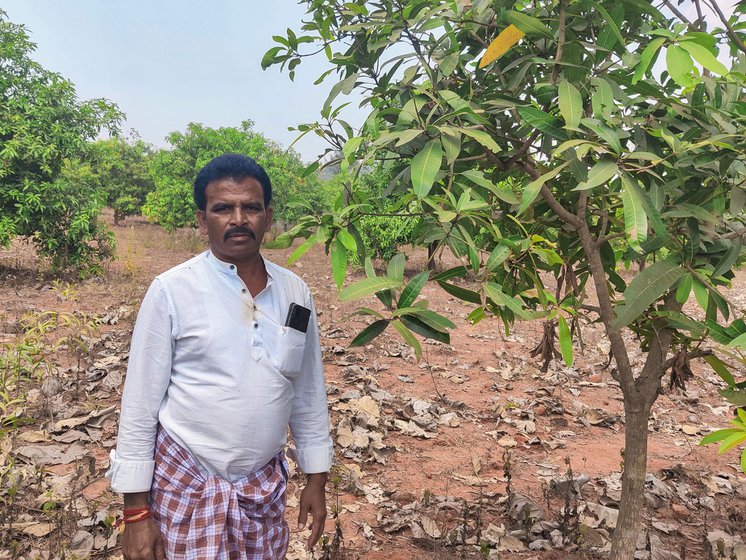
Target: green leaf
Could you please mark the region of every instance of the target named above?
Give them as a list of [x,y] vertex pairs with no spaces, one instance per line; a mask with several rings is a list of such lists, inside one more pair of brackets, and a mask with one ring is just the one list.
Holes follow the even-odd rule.
[[676,45],[671,44],[666,47],[666,63],[668,72],[672,79],[679,85],[683,87],[689,87],[695,84],[691,76],[694,66],[691,56],[686,50]]
[[333,101],[340,93],[349,94],[354,87],[358,78],[358,73],[354,73],[343,80],[333,85],[321,111],[328,111],[330,108]]
[[550,171],[542,175],[524,187],[520,205],[516,215],[520,215],[532,204],[539,194],[543,185],[549,180],[557,176],[563,168],[571,163],[568,161],[554,168]]
[[738,259],[741,253],[742,247],[742,242],[740,237],[732,241],[731,245],[720,260],[716,266],[712,273],[712,277],[716,277],[721,275],[726,272],[729,272]]
[[606,159],[601,159],[588,171],[588,180],[577,185],[573,190],[577,191],[584,190],[588,190],[603,184],[607,182],[619,172],[619,169],[614,161]]
[[342,287],[346,275],[348,259],[347,250],[337,238],[332,246],[331,253],[332,274],[338,289]]
[[356,282],[341,290],[339,297],[344,302],[355,300],[380,291],[397,288],[401,285],[401,281],[387,277],[376,277],[372,278],[367,278]]
[[479,293],[453,284],[450,284],[444,281],[439,281],[440,286],[448,293],[461,300],[472,303],[481,304],[482,301]]
[[496,283],[488,282],[483,285],[486,296],[493,301],[495,305],[505,307],[509,309],[518,317],[525,320],[532,318],[531,313],[516,299],[504,293]]
[[507,187],[500,184],[496,184],[484,177],[484,173],[482,171],[474,169],[469,169],[460,174],[464,176],[476,184],[488,190],[500,199],[510,204],[517,204],[518,200],[513,191]]
[[471,128],[457,128],[458,131],[472,138],[493,153],[497,153],[501,151],[500,147],[490,135],[484,131]]
[[718,452],[722,454],[730,450],[741,443],[746,442],[746,432],[737,429],[737,432],[731,435],[724,439],[720,447]]
[[354,156],[361,144],[364,139],[363,137],[352,137],[347,140],[344,145],[342,149],[342,153],[345,160],[352,161],[354,158]]
[[687,218],[692,217],[702,222],[713,223],[717,223],[718,219],[716,216],[704,208],[690,203],[678,203],[670,210],[666,211],[663,215],[664,217]]
[[639,244],[646,241],[648,225],[647,217],[641,200],[638,196],[638,192],[632,188],[628,188],[627,184],[623,184],[621,191],[625,224],[625,235],[632,249],[639,253],[644,253]]
[[337,234],[337,240],[349,251],[353,253],[357,251],[357,244],[355,239],[353,235],[344,229],[340,229]]
[[708,355],[704,356],[705,360],[712,368],[729,386],[733,386],[736,384],[735,380],[733,376],[730,372],[727,365],[716,356],[714,355]]
[[729,388],[720,391],[721,396],[733,405],[741,407],[746,406],[746,392],[742,389],[735,389]]
[[498,244],[493,250],[487,260],[485,265],[487,269],[491,272],[496,271],[499,266],[506,260],[511,253],[510,249],[506,245]]
[[509,11],[505,13],[506,19],[527,35],[540,35],[552,40],[554,36],[552,32],[542,21],[521,12],[513,11]]
[[314,234],[303,243],[297,248],[293,252],[289,257],[287,262],[288,266],[293,264],[305,254],[317,241],[317,238]]
[[621,176],[624,186],[635,193],[635,197],[639,199],[657,237],[663,242],[667,242],[670,236],[662,219],[659,212],[652,203],[648,195],[640,186],[636,178],[635,178],[624,172]]
[[650,66],[653,59],[662,45],[665,43],[666,39],[661,37],[654,39],[646,46],[641,55],[640,60],[635,69],[632,79],[632,83],[635,84],[641,80]]
[[409,329],[402,323],[400,319],[394,319],[391,323],[407,344],[408,344],[414,349],[417,361],[421,360],[422,354],[422,349],[420,344]]
[[393,257],[392,257],[387,266],[387,275],[389,278],[397,280],[399,283],[403,282],[405,266],[406,262],[406,257],[403,253],[398,253]]
[[430,271],[426,270],[415,276],[405,287],[402,291],[399,299],[397,303],[397,308],[402,308],[411,306],[420,293],[423,288],[427,283],[429,277]]
[[369,325],[364,329],[351,341],[350,346],[361,346],[366,344],[377,337],[379,335],[387,328],[389,321],[384,319],[385,320],[378,320]]
[[626,43],[616,22],[611,16],[607,10],[600,4],[592,0],[588,1],[594,6],[605,19],[606,25],[617,39],[617,40],[622,46],[626,51]]
[[567,135],[562,128],[561,120],[535,107],[531,106],[518,106],[517,110],[520,116],[526,124],[558,140],[563,141],[567,139]]
[[676,301],[681,304],[685,304],[688,300],[691,292],[693,282],[693,278],[691,274],[687,273],[682,278],[679,282],[676,293]]
[[621,142],[619,136],[616,131],[602,124],[595,119],[583,118],[581,120],[581,124],[596,134],[601,139],[607,143],[607,144],[615,153],[620,154],[622,150]]
[[673,261],[665,260],[653,264],[638,274],[630,283],[624,293],[624,303],[616,306],[617,317],[612,323],[613,328],[620,329],[634,321],[652,304],[665,294],[668,289],[687,272]]
[[571,128],[577,128],[583,115],[583,104],[581,95],[579,90],[567,80],[563,79],[560,83],[558,90],[559,96],[559,105],[560,111],[565,121],[566,127]]
[[444,332],[434,329],[429,325],[413,315],[401,315],[398,319],[409,329],[423,337],[446,343],[450,343],[450,336],[448,332]]
[[441,282],[457,277],[462,278],[466,276],[467,270],[464,266],[460,265],[446,270],[438,274],[431,279],[434,281]]
[[558,329],[560,349],[562,355],[566,366],[569,367],[573,364],[573,349],[571,333],[570,329],[565,319],[562,315],[558,315]]
[[718,75],[725,75],[729,73],[728,69],[721,63],[711,51],[702,45],[692,40],[683,40],[679,42],[679,46],[686,50],[695,60],[705,68]]
[[434,329],[441,332],[446,332],[450,329],[456,328],[456,325],[450,320],[436,312],[426,309],[421,309],[411,308],[408,314],[413,315]]
[[451,165],[458,157],[461,150],[461,134],[456,130],[452,129],[442,130],[441,128],[441,142],[445,151],[447,165]]
[[741,432],[733,428],[729,428],[715,431],[702,438],[698,445],[706,445],[720,441],[724,440],[734,433],[739,433]]
[[285,48],[281,46],[277,46],[269,49],[264,55],[261,61],[261,66],[263,70],[265,70],[274,63],[277,54]]
[[400,137],[399,141],[395,145],[395,147],[400,147],[408,143],[417,138],[425,131],[421,129],[408,129],[400,133]]
[[384,317],[381,313],[370,308],[364,307],[358,307],[350,316],[362,315],[360,316],[373,316],[379,319],[384,319]]
[[742,347],[746,346],[746,333],[744,333],[735,338],[728,343],[729,348],[730,347]]
[[693,288],[696,300],[700,307],[705,311],[707,310],[709,302],[709,292],[706,285],[699,279],[695,277],[693,280]]
[[424,147],[413,159],[411,165],[411,178],[415,194],[421,199],[428,195],[433,185],[436,176],[441,167],[442,159],[442,146],[439,139],[432,139]]

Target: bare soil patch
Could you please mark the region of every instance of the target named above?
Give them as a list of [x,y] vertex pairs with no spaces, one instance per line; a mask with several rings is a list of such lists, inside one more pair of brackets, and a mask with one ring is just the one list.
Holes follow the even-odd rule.
[[[317,248],[290,268],[307,280],[319,311],[336,461],[328,492],[327,548],[313,557],[357,559],[504,558],[546,559],[603,557],[614,523],[623,453],[623,411],[620,393],[607,368],[608,344],[599,326],[584,325],[582,349],[576,345],[576,362],[570,369],[557,361],[544,373],[529,352],[541,338],[541,323],[517,323],[508,334],[492,319],[471,326],[464,319],[472,309],[434,286],[424,289],[431,306],[458,324],[449,344],[424,343],[424,359],[417,364],[410,349],[390,331],[363,348],[348,348],[349,340],[366,325],[366,318],[350,315],[356,306],[340,303],[323,248]],[[117,558],[120,548],[111,521],[121,515],[121,497],[111,492],[103,477],[115,441],[118,410],[131,330],[140,300],[153,277],[205,248],[195,232],[168,233],[139,219],[130,219],[115,228],[119,254],[103,278],[77,282],[52,280],[29,246],[19,242],[0,253],[0,343],[18,345],[37,327],[38,363],[33,375],[19,386],[28,396],[25,404],[11,404],[21,428],[0,433],[0,535],[0,558],[61,557],[61,550]],[[696,445],[711,428],[723,427],[732,413],[716,391],[724,385],[709,368],[698,365],[686,392],[668,390],[658,399],[649,428],[649,483],[646,491],[645,538],[640,550],[641,558],[709,558],[708,535],[735,542],[744,531],[746,483],[736,468],[737,454],[718,455],[716,448]],[[297,473],[291,481],[288,516],[293,529],[301,480]],[[301,548],[306,534],[293,532],[288,558],[311,558]],[[411,275],[424,264],[424,254],[411,253],[406,272]],[[283,265],[292,250],[266,251],[266,258]],[[741,301],[743,273],[734,281],[733,300]],[[363,305],[381,306],[374,297]],[[353,270],[348,281],[361,276]]]

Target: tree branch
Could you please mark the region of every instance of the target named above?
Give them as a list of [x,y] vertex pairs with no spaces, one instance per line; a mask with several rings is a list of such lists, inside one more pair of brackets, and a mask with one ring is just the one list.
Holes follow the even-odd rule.
[[682,22],[686,23],[687,27],[691,30],[696,31],[699,29],[692,24],[687,17],[670,2],[670,0],[663,0],[664,5],[670,9],[672,13],[678,17]]
[[728,35],[731,39],[742,52],[746,53],[746,46],[729,23],[727,18],[718,5],[716,1],[710,0],[704,0],[709,7],[717,14],[726,29]]
[[565,2],[561,0],[560,1],[559,9],[560,8],[559,18],[558,37],[557,48],[554,65],[551,76],[551,84],[556,84],[563,52],[565,40],[566,16]]

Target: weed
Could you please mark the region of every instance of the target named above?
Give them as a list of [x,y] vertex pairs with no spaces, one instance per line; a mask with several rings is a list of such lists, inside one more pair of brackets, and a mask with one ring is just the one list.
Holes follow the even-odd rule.
[[343,539],[343,535],[340,518],[341,511],[339,503],[341,478],[338,474],[331,479],[334,504],[332,508],[332,517],[334,521],[334,533],[331,539],[324,535],[321,545],[321,550],[322,554],[319,560],[344,560],[345,555],[342,544]]
[[563,506],[561,510],[561,516],[559,529],[562,534],[565,543],[577,543],[580,535],[580,519],[578,510],[579,492],[575,488],[576,483],[571,464],[570,457],[565,457],[564,461],[567,467],[565,479],[565,491],[561,492],[563,500]]

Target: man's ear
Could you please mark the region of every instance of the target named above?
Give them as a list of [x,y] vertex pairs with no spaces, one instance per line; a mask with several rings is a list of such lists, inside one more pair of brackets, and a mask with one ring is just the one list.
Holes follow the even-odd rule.
[[266,214],[267,218],[266,223],[265,232],[268,232],[271,228],[273,224],[273,207],[268,207],[266,210]]
[[199,232],[204,235],[208,233],[206,220],[206,216],[205,212],[201,210],[197,210],[196,214],[199,228]]

